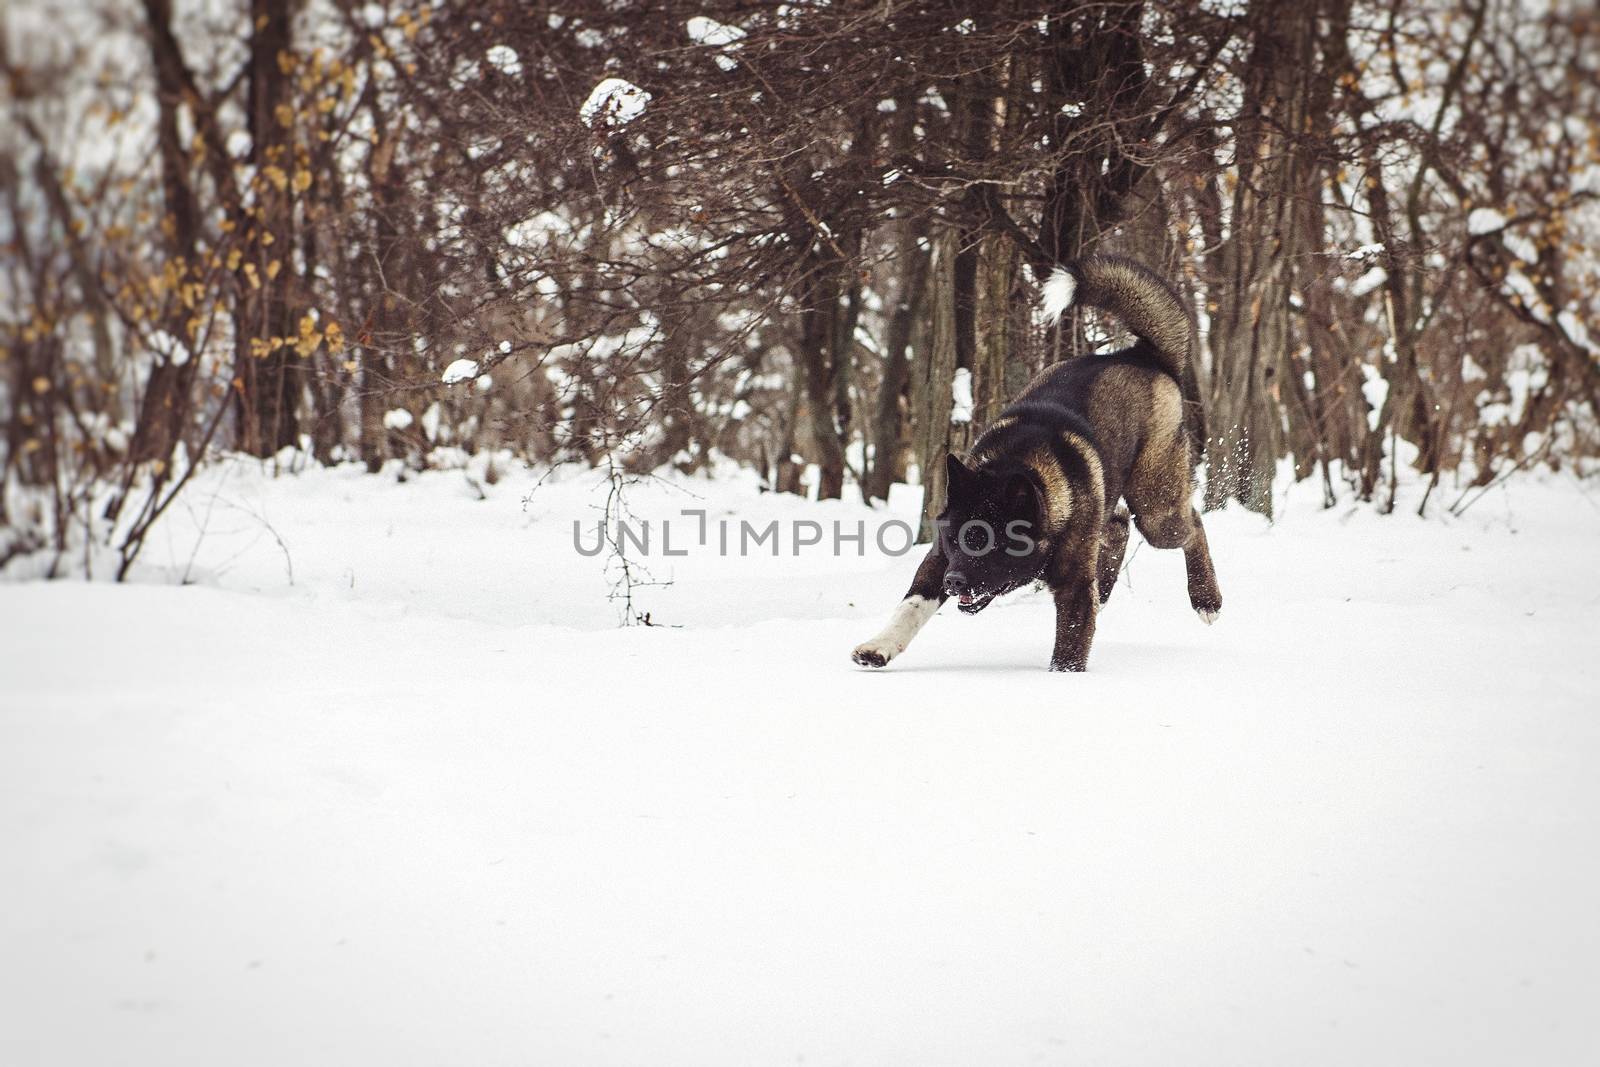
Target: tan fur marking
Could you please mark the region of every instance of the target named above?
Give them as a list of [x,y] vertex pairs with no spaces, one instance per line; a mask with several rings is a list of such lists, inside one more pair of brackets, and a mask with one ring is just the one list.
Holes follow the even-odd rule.
[[1181,392],[1177,384],[1169,379],[1161,378],[1152,381],[1152,421],[1156,426],[1171,427],[1174,432],[1181,429],[1183,422]]
[[1054,535],[1065,527],[1072,511],[1073,493],[1056,457],[1048,447],[1040,447],[1029,453],[1022,461],[1038,476],[1045,490],[1044,497],[1045,510],[1044,521],[1047,535]]
[[1068,430],[1062,432],[1061,437],[1065,443],[1079,453],[1090,472],[1093,484],[1092,491],[1097,507],[1095,518],[1096,525],[1100,520],[1099,511],[1103,510],[1105,481],[1103,467],[1098,453],[1091,443],[1075,432]]
[[985,446],[985,442],[991,435],[1015,425],[1019,420],[1017,416],[1008,415],[997,419],[985,429],[975,444],[970,457],[969,465],[978,466],[994,458],[997,453],[991,448]]
[[1161,510],[1186,508],[1191,487],[1187,447],[1182,418],[1181,394],[1177,384],[1166,378],[1152,380],[1150,391],[1150,416],[1147,422],[1147,438],[1136,460],[1129,480],[1127,492],[1142,501]]

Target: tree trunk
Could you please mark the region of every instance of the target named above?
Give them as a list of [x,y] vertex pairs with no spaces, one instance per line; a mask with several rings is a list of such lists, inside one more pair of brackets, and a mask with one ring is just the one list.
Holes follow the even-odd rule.
[[860,287],[847,261],[817,255],[804,287],[804,306],[801,312],[800,356],[803,367],[807,422],[819,467],[818,499],[839,499],[842,495],[846,465],[845,452],[849,422],[848,391],[850,357],[859,305]]
[[[1306,129],[1307,86],[1315,65],[1316,11],[1302,8],[1286,9],[1267,0],[1254,0],[1247,15],[1255,42],[1246,78],[1237,138],[1238,178],[1234,187],[1226,237],[1210,258],[1212,389],[1208,405],[1206,509],[1220,508],[1231,498],[1264,515],[1272,515],[1272,484],[1278,458],[1284,454],[1282,414],[1287,395],[1301,384],[1285,384],[1284,377],[1295,372],[1288,355],[1294,345],[1291,297],[1302,232],[1291,217],[1296,193],[1303,187],[1306,168],[1315,168],[1298,133]],[[1208,208],[1220,212],[1220,194],[1211,195]],[[1215,218],[1207,229],[1219,229]]]
[[906,419],[904,410],[910,378],[909,352],[916,322],[926,302],[929,253],[919,247],[920,229],[907,224],[903,228],[895,262],[901,272],[901,283],[895,308],[889,320],[881,376],[875,401],[871,427],[872,448],[863,493],[866,500],[887,500],[891,484],[904,477],[902,432]]
[[934,532],[933,520],[944,506],[947,453],[961,446],[954,442],[950,417],[952,406],[951,386],[956,364],[955,260],[959,235],[948,228],[935,236],[928,291],[930,341],[928,355],[913,368],[916,453],[924,496],[919,541],[930,541]]
[[247,111],[252,144],[251,159],[257,172],[258,240],[246,250],[247,269],[235,321],[235,361],[243,387],[239,407],[242,449],[264,457],[298,443],[301,370],[293,343],[299,322],[290,287],[293,273],[288,264],[293,246],[293,177],[299,169],[292,133],[294,117],[289,68],[279,58],[292,55],[292,22],[297,4],[273,0],[250,0],[251,30]]

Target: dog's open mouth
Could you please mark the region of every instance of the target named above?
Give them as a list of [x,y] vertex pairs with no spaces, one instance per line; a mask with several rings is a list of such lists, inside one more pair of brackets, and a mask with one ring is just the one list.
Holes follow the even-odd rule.
[[975,614],[984,609],[994,598],[996,594],[992,593],[962,593],[957,597],[958,608],[962,613]]

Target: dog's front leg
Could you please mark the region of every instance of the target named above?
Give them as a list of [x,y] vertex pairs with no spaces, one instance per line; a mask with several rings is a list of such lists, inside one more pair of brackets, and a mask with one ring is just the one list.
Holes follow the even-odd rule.
[[1092,547],[1086,557],[1064,554],[1052,562],[1048,582],[1054,597],[1056,609],[1056,633],[1050,667],[1052,671],[1084,672],[1093,638],[1099,598],[1097,592],[1097,562]]
[[906,648],[925,623],[935,614],[946,598],[943,589],[943,578],[947,567],[946,558],[939,544],[935,543],[920,565],[908,592],[885,627],[878,635],[856,647],[851,658],[858,664],[875,668],[883,667]]

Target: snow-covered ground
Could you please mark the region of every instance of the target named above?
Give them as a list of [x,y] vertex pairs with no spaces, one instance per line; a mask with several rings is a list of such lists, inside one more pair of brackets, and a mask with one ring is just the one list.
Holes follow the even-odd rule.
[[868,549],[726,558],[704,549],[648,563],[669,585],[639,591],[659,626],[619,629],[599,562],[573,550],[572,519],[592,520],[605,494],[592,475],[566,474],[527,497],[532,474],[474,488],[459,471],[399,483],[343,468],[274,479],[236,461],[210,469],[153,540],[136,582],[0,584],[0,1064],[1586,1064],[1600,1047],[1600,565],[1600,487],[1554,476],[1493,491],[1457,520],[1347,506],[1323,512],[1310,485],[1287,498],[1275,526],[1238,511],[1207,517],[1226,608],[1209,629],[1186,606],[1180,555],[1138,547],[1102,621],[1087,675],[1048,674],[1052,606],[1037,593],[1004,600],[976,618],[942,614],[887,671],[855,668],[848,652],[888,616],[915,564],[872,547],[878,523],[915,514],[914,489],[886,510],[758,495],[748,479],[680,479],[631,492],[640,517],[674,517],[675,550],[697,529],[682,507],[740,520],[868,523]]

